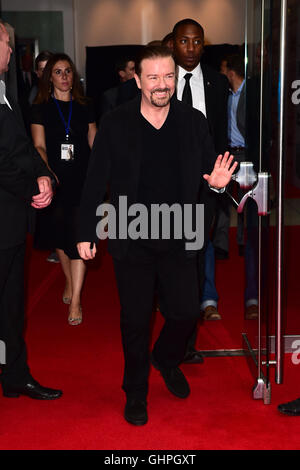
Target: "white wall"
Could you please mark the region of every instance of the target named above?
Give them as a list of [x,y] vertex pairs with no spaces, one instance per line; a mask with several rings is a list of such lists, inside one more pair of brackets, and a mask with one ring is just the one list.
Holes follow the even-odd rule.
[[74,0],[76,36],[75,40],[76,62],[79,70],[83,75],[85,66],[85,46],[92,46],[126,44],[144,44],[155,39],[162,39],[167,33],[171,31],[175,23],[181,19],[188,17],[194,18],[201,23],[204,28],[207,42],[215,44],[227,43],[236,44],[242,44],[244,40],[245,14],[245,0]]
[[84,76],[85,70],[85,46],[92,46],[126,44],[144,44],[155,39],[162,39],[167,33],[171,31],[175,23],[181,19],[188,17],[194,18],[201,23],[205,30],[206,42],[217,44],[223,43],[240,44],[244,42],[245,0],[2,0],[2,10],[17,11],[63,11],[65,52],[73,58],[81,75]]

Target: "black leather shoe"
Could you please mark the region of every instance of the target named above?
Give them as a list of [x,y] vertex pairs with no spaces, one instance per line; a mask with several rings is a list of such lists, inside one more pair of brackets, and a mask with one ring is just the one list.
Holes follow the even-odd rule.
[[184,363],[193,364],[201,364],[204,362],[204,358],[200,351],[194,350],[196,349],[192,349],[187,351],[183,360]]
[[176,396],[180,398],[187,398],[190,393],[190,388],[188,383],[184,375],[179,367],[165,368],[160,367],[152,355],[151,356],[151,362],[154,367],[159,370],[162,376],[169,391]]
[[131,424],[139,426],[142,425],[146,424],[148,420],[147,409],[147,404],[145,400],[143,400],[135,398],[128,398],[125,407],[124,414],[125,420]]
[[300,398],[290,402],[278,405],[278,410],[282,413],[291,416],[300,416]]
[[62,395],[62,391],[44,387],[39,384],[38,382],[33,379],[29,380],[24,386],[14,386],[16,387],[3,386],[3,396],[10,398],[16,398],[20,396],[20,395],[24,395],[34,399],[45,400],[52,400],[60,398]]

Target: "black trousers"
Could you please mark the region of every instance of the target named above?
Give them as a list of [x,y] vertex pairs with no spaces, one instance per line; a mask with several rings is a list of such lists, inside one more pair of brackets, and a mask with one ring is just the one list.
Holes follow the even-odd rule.
[[151,319],[153,311],[153,301],[155,292],[157,292],[161,312],[165,319],[165,323],[155,344],[152,353],[159,365],[165,367],[175,367],[182,361],[185,353],[187,340],[199,317],[200,312],[197,266],[197,258],[188,258],[183,248],[178,250],[156,251],[142,247],[133,243],[126,258],[119,260],[113,259],[121,306],[121,331],[125,363],[123,383],[123,388],[127,395],[144,399],[148,391],[149,359],[149,347]]
[[4,342],[6,351],[5,365],[0,364],[0,368],[2,368],[1,381],[3,385],[24,385],[30,376],[27,361],[26,348],[23,336],[24,322],[24,271],[25,243],[8,249],[0,250],[0,340]]

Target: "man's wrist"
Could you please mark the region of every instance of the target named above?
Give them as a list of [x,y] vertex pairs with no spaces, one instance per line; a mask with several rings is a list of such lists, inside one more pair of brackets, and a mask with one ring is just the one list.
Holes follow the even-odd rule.
[[208,183],[209,188],[213,191],[217,193],[221,194],[225,192],[226,186],[222,188],[218,188],[214,187],[209,184]]

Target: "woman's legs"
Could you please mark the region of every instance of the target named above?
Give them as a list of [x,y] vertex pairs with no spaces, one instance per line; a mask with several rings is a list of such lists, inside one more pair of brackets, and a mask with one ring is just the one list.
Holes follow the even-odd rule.
[[71,261],[69,258],[62,249],[56,249],[57,254],[62,267],[62,269],[66,279],[65,289],[64,290],[63,297],[64,303],[70,304],[71,303],[72,295],[72,287],[71,266]]
[[81,301],[81,292],[83,284],[86,271],[86,265],[82,259],[75,259],[70,261],[71,274],[72,286],[72,298],[70,306],[69,315],[69,322],[75,325],[79,324],[82,320]]
[[69,316],[69,323],[76,325],[81,323],[82,319],[82,315],[80,303],[81,292],[84,280],[86,270],[86,266],[83,260],[79,259],[71,259],[67,256],[63,250],[57,249],[57,253],[60,260],[63,271],[66,279],[66,283],[64,292],[63,297],[65,299],[70,299],[70,301],[64,303],[70,303]]

